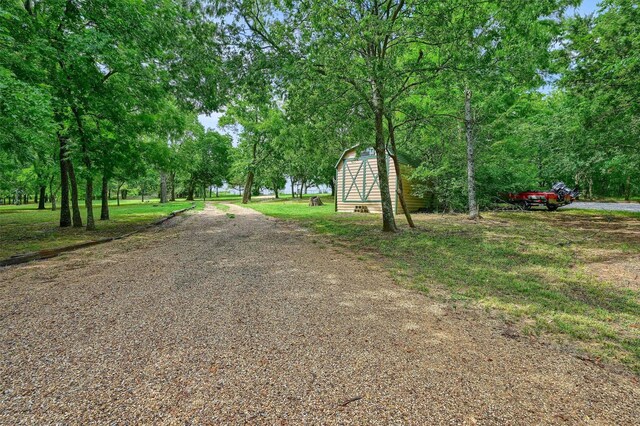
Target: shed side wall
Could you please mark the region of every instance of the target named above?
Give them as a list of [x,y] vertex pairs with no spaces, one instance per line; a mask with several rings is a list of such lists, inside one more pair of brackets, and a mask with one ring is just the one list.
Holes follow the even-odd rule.
[[[418,197],[412,194],[412,190],[413,190],[411,181],[408,178],[414,170],[412,167],[405,165],[401,165],[401,176],[403,187],[403,191],[406,203],[410,212],[414,212],[427,207],[427,199]],[[399,205],[398,213],[404,214],[404,212],[401,205]]]

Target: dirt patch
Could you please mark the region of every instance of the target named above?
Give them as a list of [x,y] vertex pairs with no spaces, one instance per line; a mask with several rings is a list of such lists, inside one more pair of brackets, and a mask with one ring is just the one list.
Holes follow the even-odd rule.
[[635,291],[640,291],[640,256],[632,256],[630,257],[623,257],[603,262],[599,262],[591,263],[586,266],[587,271],[593,274],[599,279],[607,282],[620,289],[627,289]]
[[579,230],[588,232],[587,237],[600,240],[609,238],[637,244],[640,240],[640,219],[618,216],[581,216],[562,214],[558,214],[551,220],[557,224],[571,230]]

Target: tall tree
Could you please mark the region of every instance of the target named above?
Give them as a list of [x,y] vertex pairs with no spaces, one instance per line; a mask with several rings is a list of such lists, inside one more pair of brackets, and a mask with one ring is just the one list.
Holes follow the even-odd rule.
[[264,98],[258,99],[252,96],[249,100],[240,100],[228,108],[225,114],[221,119],[221,124],[228,126],[235,126],[239,128],[240,134],[240,141],[236,158],[236,168],[242,168],[246,177],[242,201],[245,205],[250,201],[254,186],[256,174],[277,151],[279,140],[284,124],[282,111]]

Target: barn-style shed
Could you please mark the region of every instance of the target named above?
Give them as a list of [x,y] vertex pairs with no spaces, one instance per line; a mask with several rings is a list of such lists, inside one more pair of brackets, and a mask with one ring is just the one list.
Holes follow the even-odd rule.
[[[344,151],[336,164],[336,212],[359,212],[382,213],[380,189],[378,183],[378,171],[376,154],[374,148],[367,148],[359,151],[359,146],[355,146]],[[403,189],[406,202],[411,213],[427,206],[427,200],[411,194],[411,181],[407,178],[411,173],[413,168],[406,156],[398,154],[400,165]],[[387,155],[389,186],[393,208],[396,214],[404,214],[402,207],[398,200],[397,191],[398,180],[391,158]]]

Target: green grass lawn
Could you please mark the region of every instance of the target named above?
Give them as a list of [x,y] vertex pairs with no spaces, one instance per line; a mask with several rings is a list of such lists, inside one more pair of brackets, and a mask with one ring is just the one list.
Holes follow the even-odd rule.
[[[31,204],[16,206],[10,205],[0,206],[0,258],[5,258],[15,254],[45,249],[55,248],[96,239],[121,235],[135,230],[175,211],[191,206],[192,202],[183,200],[160,205],[158,199],[152,199],[143,203],[139,200],[122,200],[120,206],[116,206],[114,199],[110,204],[110,221],[100,221],[100,202],[95,202],[93,208],[97,230],[89,232],[81,228],[59,228],[59,210],[54,212],[49,209],[45,210],[37,210],[37,205]],[[86,219],[84,205],[80,205],[84,222]],[[205,204],[201,201],[196,201],[197,208],[201,209]]]
[[206,201],[210,201],[217,202],[222,201],[226,202],[233,201],[240,201],[242,198],[242,196],[229,193],[226,193],[220,192],[218,197],[216,197],[214,192],[213,197],[208,197],[207,196]]
[[218,209],[225,212],[229,210],[230,210],[230,207],[228,205],[220,203],[221,202],[214,202],[213,205]]
[[565,211],[550,213],[545,211],[484,213],[484,219],[476,223],[461,215],[414,214],[418,229],[412,230],[405,226],[403,216],[396,217],[402,231],[393,236],[380,232],[381,220],[377,215],[349,214],[335,214],[332,199],[325,198],[325,207],[308,207],[307,201],[258,202],[250,204],[252,208],[271,216],[300,222],[333,242],[357,253],[361,257],[383,262],[400,283],[427,293],[431,297],[453,303],[475,304],[503,316],[505,321],[516,324],[524,334],[552,336],[562,341],[570,341],[594,357],[623,363],[640,373],[640,286],[637,273],[640,269],[640,214],[585,211]]

